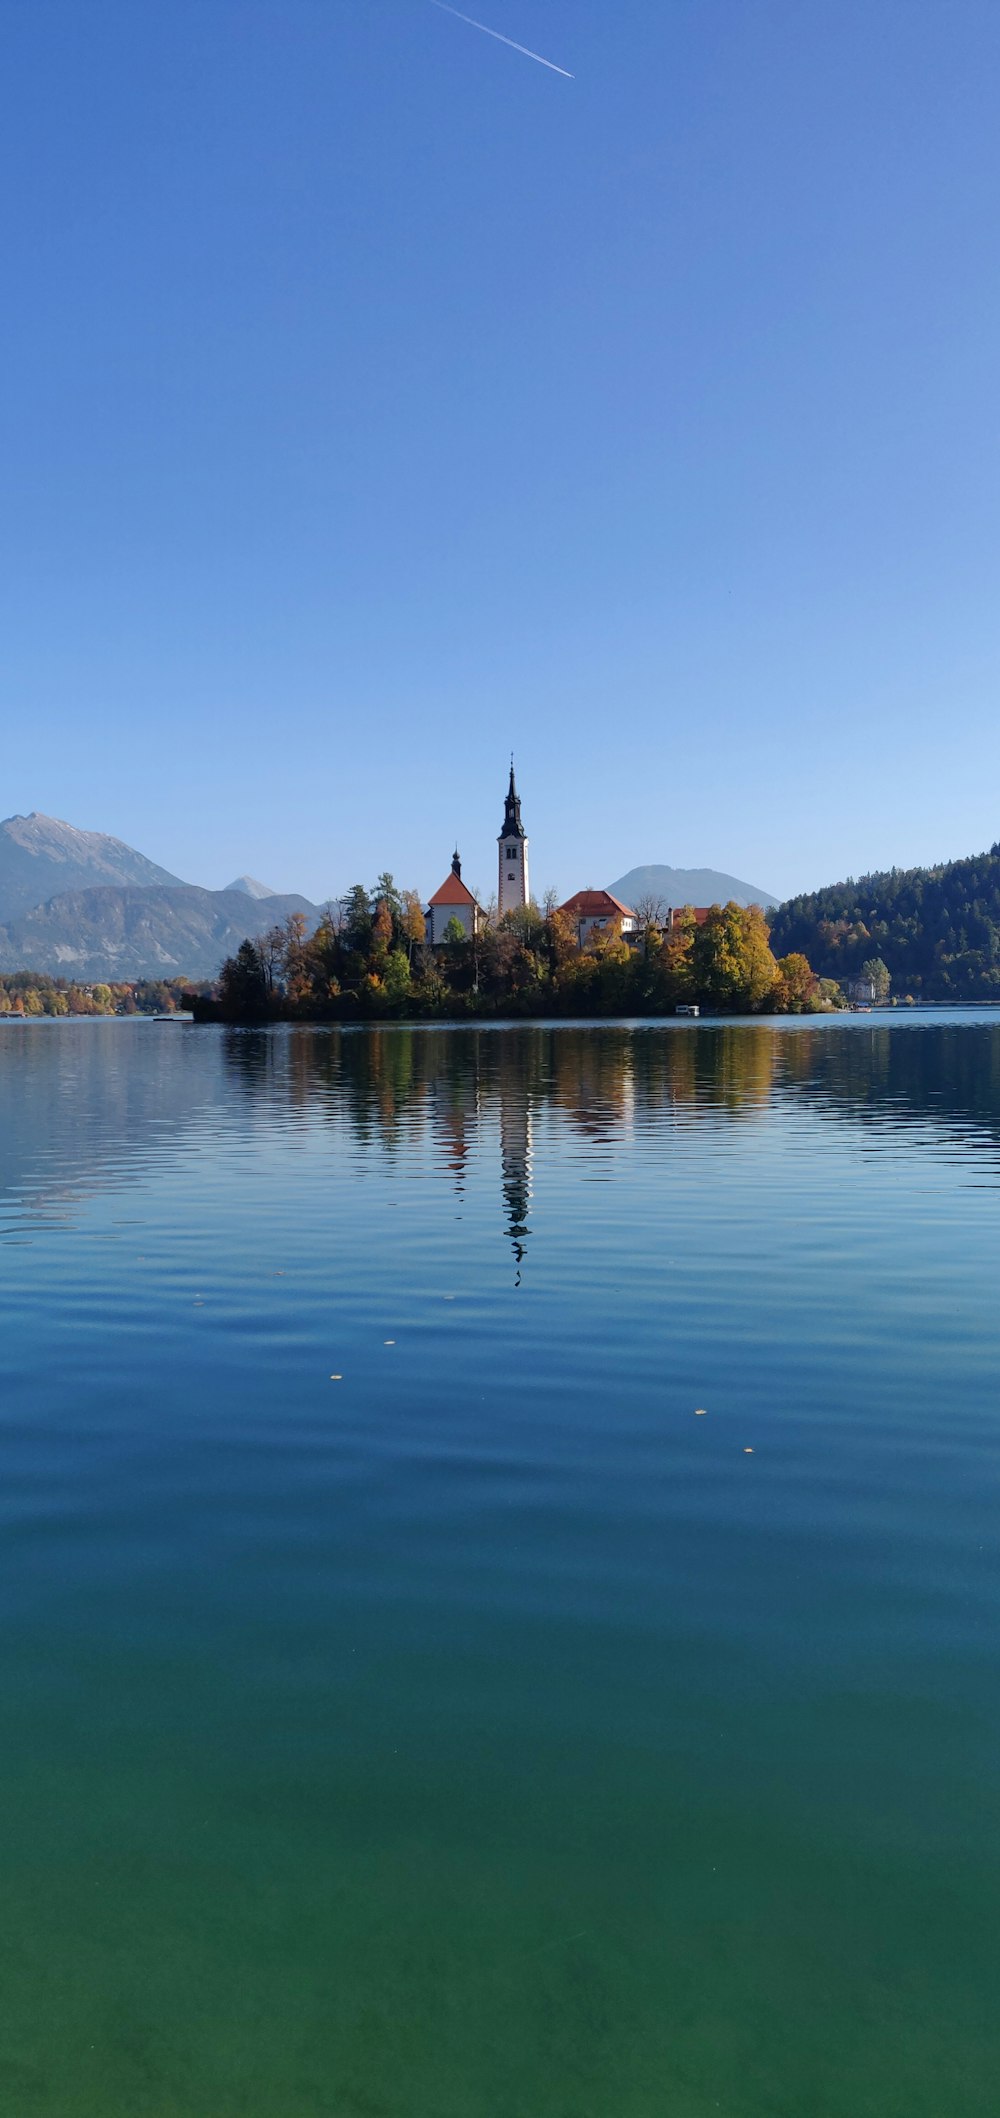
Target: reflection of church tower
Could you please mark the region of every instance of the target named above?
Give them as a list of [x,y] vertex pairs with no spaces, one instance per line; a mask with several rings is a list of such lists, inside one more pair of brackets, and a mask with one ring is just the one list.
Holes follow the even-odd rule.
[[498,910],[501,917],[506,913],[524,906],[529,902],[528,841],[521,821],[520,799],[516,792],[513,757],[511,761],[509,789],[506,799],[503,828],[499,836],[499,869]]
[[531,1193],[532,1139],[532,1113],[527,1079],[519,1067],[510,1079],[500,1078],[500,1136],[502,1187],[507,1217],[507,1227],[518,1269],[516,1285],[520,1283],[520,1267],[525,1254],[525,1240],[530,1231],[527,1222]]

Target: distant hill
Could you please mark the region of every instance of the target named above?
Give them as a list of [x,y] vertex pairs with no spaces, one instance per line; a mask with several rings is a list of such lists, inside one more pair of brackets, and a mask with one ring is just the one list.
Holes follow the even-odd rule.
[[632,907],[642,898],[655,898],[670,906],[723,904],[732,901],[744,907],[754,904],[766,909],[774,907],[778,902],[771,894],[723,872],[706,869],[687,870],[654,864],[635,868],[616,881],[606,886],[613,895]]
[[58,894],[101,885],[153,886],[178,884],[181,880],[113,836],[85,830],[33,811],[29,816],[14,815],[0,823],[0,923],[7,923]]
[[280,894],[267,885],[248,875],[241,875],[225,887],[228,892],[237,891],[253,899],[260,900],[274,897]]
[[213,978],[223,960],[250,934],[260,932],[295,912],[304,913],[311,931],[319,920],[319,911],[300,895],[272,896],[255,905],[245,892],[233,890],[214,892],[187,885],[87,888],[62,893],[0,928],[0,973],[30,968],[89,982],[146,977],[185,976],[195,980]]
[[838,883],[781,904],[771,925],[771,946],[778,957],[796,950],[806,954],[815,972],[841,980],[857,974],[865,962],[879,957],[889,970],[895,995],[936,1000],[1000,1000],[1000,844],[988,853],[927,868],[888,871]]

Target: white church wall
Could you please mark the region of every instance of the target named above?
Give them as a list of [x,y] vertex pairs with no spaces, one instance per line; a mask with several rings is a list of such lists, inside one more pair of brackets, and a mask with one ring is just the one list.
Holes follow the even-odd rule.
[[457,919],[464,929],[467,938],[472,938],[474,907],[461,904],[457,905],[438,905],[429,907],[428,926],[428,940],[433,947],[443,943],[448,925],[452,919]]
[[519,908],[528,902],[530,893],[527,841],[518,841],[516,858],[512,861],[507,859],[505,852],[502,848],[499,869],[498,906],[501,916],[508,911]]

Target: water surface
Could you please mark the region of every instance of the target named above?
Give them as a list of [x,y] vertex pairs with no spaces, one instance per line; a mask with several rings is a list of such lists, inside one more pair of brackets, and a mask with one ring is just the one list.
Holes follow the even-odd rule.
[[0,1775],[0,2111],[22,2118],[934,2118],[995,2113],[998,2064],[998,1178],[1000,1174],[1000,1032],[987,1017],[914,1017],[814,1023],[241,1033],[170,1024],[79,1022],[0,1027]]

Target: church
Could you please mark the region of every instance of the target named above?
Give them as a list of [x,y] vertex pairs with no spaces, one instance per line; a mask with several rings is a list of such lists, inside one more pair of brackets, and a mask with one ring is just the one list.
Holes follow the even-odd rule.
[[[521,803],[517,790],[512,756],[502,827],[498,837],[498,879],[497,904],[499,917],[527,905],[530,898],[527,836],[521,818]],[[467,939],[474,939],[486,925],[486,914],[462,878],[460,857],[456,847],[449,874],[430,900],[425,915],[427,944],[437,947],[445,941],[450,923],[457,920]]]

